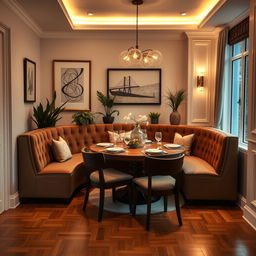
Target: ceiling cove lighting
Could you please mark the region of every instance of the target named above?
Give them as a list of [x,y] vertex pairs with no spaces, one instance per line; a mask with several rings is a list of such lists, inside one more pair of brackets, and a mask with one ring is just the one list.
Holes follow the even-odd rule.
[[143,0],[132,0],[132,4],[136,5],[136,36],[135,47],[133,46],[128,49],[120,53],[120,61],[122,65],[131,66],[146,66],[144,67],[151,66],[156,66],[160,64],[162,60],[162,55],[160,51],[151,49],[141,50],[139,49],[138,40],[138,36],[139,32],[138,27],[138,7],[143,4]]

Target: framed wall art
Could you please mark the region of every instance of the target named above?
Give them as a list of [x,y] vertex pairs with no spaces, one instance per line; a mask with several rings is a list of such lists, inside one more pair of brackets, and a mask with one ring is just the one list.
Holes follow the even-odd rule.
[[109,95],[115,96],[115,104],[122,105],[161,105],[161,69],[107,69],[107,91]]
[[24,61],[23,66],[24,64],[24,102],[35,102],[36,100],[36,63],[33,61],[27,58],[25,58]]
[[65,110],[75,111],[86,110],[91,110],[91,61],[75,60],[53,60],[53,75],[54,89],[56,92],[56,106],[62,105],[62,104],[67,101],[67,103],[65,106]]

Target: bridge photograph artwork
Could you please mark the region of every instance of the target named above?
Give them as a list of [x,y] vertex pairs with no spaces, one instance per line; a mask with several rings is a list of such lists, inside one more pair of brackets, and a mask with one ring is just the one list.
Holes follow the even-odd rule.
[[108,69],[107,74],[107,88],[108,94],[115,97],[115,104],[129,104],[127,105],[136,104],[136,105],[143,104],[154,104],[158,105],[161,104],[161,69]]

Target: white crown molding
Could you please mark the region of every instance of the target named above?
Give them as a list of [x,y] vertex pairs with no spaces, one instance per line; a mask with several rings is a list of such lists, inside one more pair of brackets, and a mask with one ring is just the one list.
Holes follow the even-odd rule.
[[[124,31],[109,31],[102,33],[102,31],[84,31],[78,32],[72,31],[74,32],[63,32],[55,33],[57,32],[49,33],[43,33],[40,38],[47,39],[78,39],[99,40],[105,39],[108,40],[127,40],[133,38],[131,34],[132,33],[127,33]],[[175,34],[170,31],[160,31],[157,35],[146,33],[145,35],[142,31],[140,34],[140,41],[147,40],[155,41],[162,40],[168,41],[169,40],[183,40],[187,39],[183,31],[179,33],[178,34],[176,30]]]
[[[191,25],[184,24],[178,25],[178,24],[158,25],[141,25],[143,24],[139,25],[139,30],[170,30],[168,31],[175,30],[194,30],[198,28],[198,25],[195,24]],[[87,25],[86,27],[83,25],[73,25],[72,28],[76,31],[81,30],[79,31],[88,30],[134,30],[136,26],[132,25]]]
[[4,3],[13,10],[16,15],[22,19],[25,23],[26,24],[40,37],[41,36],[43,32],[41,29],[34,21],[26,12],[22,7],[20,4],[18,4],[16,0],[3,0]]
[[222,28],[218,27],[219,28],[215,28],[211,31],[203,31],[197,30],[199,31],[187,31],[185,32],[188,38],[193,38],[198,39],[203,38],[212,39],[216,39],[218,37],[219,33]]
[[239,16],[232,21],[232,22],[228,24],[228,27],[231,28],[233,27],[249,16],[249,9],[248,9]]
[[62,10],[70,25],[73,30],[75,29],[75,28],[72,21],[66,8],[65,9],[65,5],[63,4],[62,0],[57,0]]
[[215,8],[212,8],[205,18],[202,20],[198,27],[198,28],[202,28],[216,13],[228,0],[221,0],[213,7]]

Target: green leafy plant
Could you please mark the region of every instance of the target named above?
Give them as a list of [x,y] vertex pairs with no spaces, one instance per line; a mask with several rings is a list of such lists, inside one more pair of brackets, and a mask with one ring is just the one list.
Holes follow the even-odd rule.
[[45,110],[41,102],[37,107],[33,107],[33,115],[32,119],[35,124],[36,124],[38,128],[53,127],[57,124],[55,123],[61,119],[61,117],[59,117],[60,113],[65,109],[64,106],[67,102],[67,101],[60,106],[55,108],[56,92],[54,92],[54,95],[51,104],[47,98],[47,104]]
[[100,101],[104,108],[105,112],[106,113],[98,112],[96,113],[103,115],[105,117],[111,117],[114,113],[118,113],[116,114],[119,115],[119,111],[117,110],[112,110],[114,104],[115,98],[115,96],[105,95],[102,92],[98,91],[97,92],[97,97],[99,101]]
[[94,113],[93,113],[89,111],[81,111],[76,113],[72,116],[73,120],[72,122],[76,124],[77,125],[85,126],[89,124],[93,124],[94,122]]
[[161,114],[158,112],[151,112],[147,115],[152,119],[158,119],[159,118]]
[[181,89],[177,91],[173,94],[169,89],[167,96],[168,102],[169,100],[168,104],[171,108],[173,111],[174,112],[178,110],[178,108],[183,100],[184,100],[185,96],[185,90],[183,89]]

